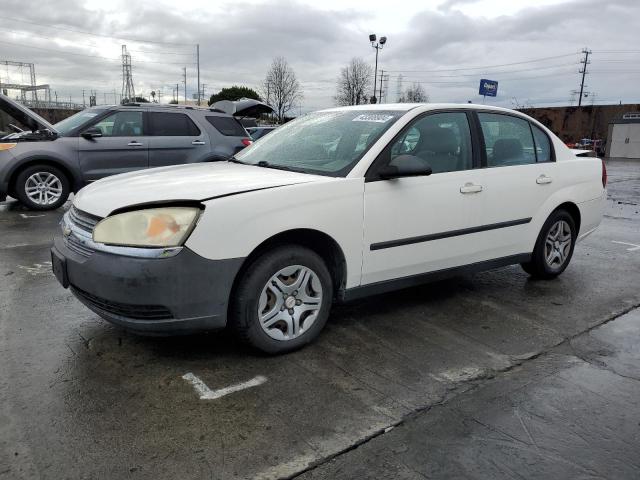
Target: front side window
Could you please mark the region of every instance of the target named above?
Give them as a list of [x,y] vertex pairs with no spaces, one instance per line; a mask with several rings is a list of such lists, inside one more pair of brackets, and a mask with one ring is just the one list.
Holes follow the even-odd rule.
[[257,165],[334,176],[345,176],[387,129],[405,113],[397,111],[365,110],[339,110],[310,113],[279,127],[248,148],[235,155],[237,161]]
[[431,167],[433,174],[471,169],[473,164],[472,158],[471,135],[466,113],[462,112],[454,112],[452,113],[439,113],[427,115],[415,121],[391,146],[391,160],[401,155],[411,155],[419,158]]
[[139,111],[120,111],[112,114],[101,120],[92,127],[101,131],[103,137],[143,136],[143,113]]
[[507,115],[488,113],[477,113],[481,126],[486,150],[487,166],[493,167],[532,164],[536,162],[533,139],[529,122],[523,119]]
[[149,112],[149,131],[151,136],[200,136],[200,131],[188,115],[180,113]]

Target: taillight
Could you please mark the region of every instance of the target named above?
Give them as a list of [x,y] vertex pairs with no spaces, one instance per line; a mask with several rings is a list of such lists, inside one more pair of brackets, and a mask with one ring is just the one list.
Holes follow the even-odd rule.
[[245,146],[249,146],[253,143],[252,140],[251,140],[247,138],[243,138],[242,141],[243,145]]
[[603,188],[606,188],[607,180],[607,172],[605,162],[603,158],[602,161],[602,182]]

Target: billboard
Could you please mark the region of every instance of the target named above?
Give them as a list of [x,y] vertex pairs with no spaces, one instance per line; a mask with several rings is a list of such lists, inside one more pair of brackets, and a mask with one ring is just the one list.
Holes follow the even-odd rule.
[[497,97],[498,86],[498,82],[493,80],[481,79],[480,81],[479,94],[485,96]]

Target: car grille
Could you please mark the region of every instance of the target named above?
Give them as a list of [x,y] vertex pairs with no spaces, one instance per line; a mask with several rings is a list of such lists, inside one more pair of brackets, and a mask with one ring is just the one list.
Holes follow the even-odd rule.
[[94,228],[101,219],[101,218],[87,213],[82,211],[78,209],[73,205],[69,211],[69,219],[71,223],[80,229],[92,234]]
[[91,294],[71,285],[72,291],[80,298],[96,308],[112,314],[132,319],[147,320],[161,320],[174,318],[172,314],[166,307],[156,305],[137,305],[125,304],[111,301]]
[[84,240],[91,240],[94,228],[101,219],[101,218],[82,211],[73,206],[66,215],[66,220],[71,228],[71,232],[67,235],[63,236],[65,245],[74,252],[85,257],[89,257],[94,251]]

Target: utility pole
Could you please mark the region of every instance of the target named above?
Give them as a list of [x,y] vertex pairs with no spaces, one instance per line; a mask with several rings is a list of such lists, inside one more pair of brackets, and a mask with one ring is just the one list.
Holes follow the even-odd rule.
[[584,64],[579,72],[582,74],[581,80],[580,93],[578,101],[578,107],[580,107],[582,103],[582,100],[584,88],[585,76],[587,72],[587,65],[590,63],[588,59],[590,54],[592,53],[588,48],[584,48],[581,53],[584,54],[584,59],[579,63]]
[[200,59],[199,48],[199,44],[196,45],[197,68],[197,105],[200,106],[201,102],[200,78]]
[[384,71],[382,68],[380,76],[380,87],[379,92],[378,103],[382,103],[382,95],[383,87],[384,75]]
[[85,91],[83,88],[82,92],[83,102],[83,107],[86,108],[85,95]]
[[184,83],[184,91],[185,105],[187,102],[187,82],[186,71],[186,67],[183,67]]

